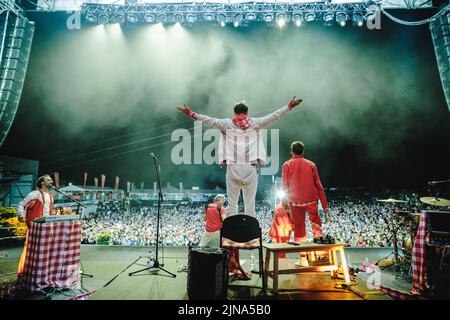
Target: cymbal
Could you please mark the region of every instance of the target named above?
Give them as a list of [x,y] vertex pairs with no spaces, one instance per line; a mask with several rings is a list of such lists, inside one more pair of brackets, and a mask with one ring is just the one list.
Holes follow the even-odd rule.
[[435,206],[450,206],[450,200],[444,199],[445,198],[429,197],[421,197],[420,200],[423,203]]
[[393,203],[406,203],[407,201],[392,199],[393,198],[390,198],[386,199],[382,199],[376,200],[380,202]]

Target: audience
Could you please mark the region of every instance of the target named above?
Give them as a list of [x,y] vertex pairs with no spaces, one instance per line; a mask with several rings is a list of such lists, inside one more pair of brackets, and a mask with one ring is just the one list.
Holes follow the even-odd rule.
[[[390,212],[391,205],[379,202],[372,198],[363,200],[353,201],[346,199],[330,200],[330,223],[323,222],[324,235],[329,234],[339,241],[345,242],[354,247],[386,247],[392,245],[390,226],[392,217],[396,217],[397,236],[400,244],[410,238],[411,234],[415,231],[414,227],[415,221],[409,218],[404,214]],[[154,245],[156,240],[156,207],[145,207],[129,208],[118,202],[101,203],[95,213],[83,219],[83,244],[96,244],[98,235],[105,233],[110,234],[110,245]],[[190,243],[195,244],[199,243],[204,231],[204,221],[203,216],[205,203],[182,205],[161,208],[161,224],[160,239],[165,246],[186,246]],[[263,240],[269,241],[268,232],[272,223],[273,213],[272,206],[264,202],[259,202],[256,207],[256,216],[260,223],[263,233]],[[399,194],[396,199],[402,199],[408,202],[392,208],[397,211],[418,212],[422,207],[417,195],[411,194]],[[308,241],[312,241],[312,230],[308,221],[307,226]],[[244,211],[240,207],[240,212]]]

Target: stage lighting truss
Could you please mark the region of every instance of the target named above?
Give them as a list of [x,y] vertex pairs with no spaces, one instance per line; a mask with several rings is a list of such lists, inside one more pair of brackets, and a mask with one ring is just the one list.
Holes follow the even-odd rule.
[[191,25],[195,23],[210,23],[224,27],[229,23],[237,27],[247,26],[256,22],[260,22],[270,25],[276,24],[281,27],[290,22],[297,26],[316,21],[329,25],[335,23],[344,26],[349,18],[353,20],[353,25],[361,27],[366,20],[374,15],[374,8],[380,10],[380,2],[369,0],[365,2],[335,3],[328,1],[305,3],[270,3],[262,2],[240,3],[155,3],[124,4],[126,5],[85,3],[81,9],[83,23],[97,24],[118,23],[126,24],[149,23],[181,23],[185,25]]

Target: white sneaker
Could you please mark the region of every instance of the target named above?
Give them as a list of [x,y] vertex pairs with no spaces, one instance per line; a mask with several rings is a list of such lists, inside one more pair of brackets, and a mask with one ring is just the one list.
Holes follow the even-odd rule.
[[298,267],[308,267],[309,265],[308,261],[306,257],[303,257],[300,259],[296,262],[295,261],[295,266]]

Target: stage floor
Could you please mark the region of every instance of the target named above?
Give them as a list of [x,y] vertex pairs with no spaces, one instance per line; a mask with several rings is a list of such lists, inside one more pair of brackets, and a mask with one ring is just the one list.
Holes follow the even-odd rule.
[[[28,295],[25,299],[51,299],[56,300],[69,299],[84,292],[95,292],[87,298],[91,300],[187,300],[187,272],[179,271],[187,265],[188,247],[166,247],[160,254],[160,261],[168,271],[177,274],[175,279],[160,270],[157,274],[146,271],[132,276],[128,274],[146,267],[146,263],[151,247],[139,247],[82,245],[81,253],[82,265],[85,273],[93,275],[93,278],[83,277],[81,290],[71,290],[46,296],[41,294]],[[293,300],[366,300],[392,299],[381,292],[366,285],[368,276],[360,273],[357,278],[357,284],[348,289],[335,289],[334,284],[342,280],[331,279],[329,271],[321,273],[309,273],[280,276],[279,285],[280,291],[277,297],[269,291],[264,296],[261,289],[263,280],[257,274],[253,274],[251,280],[247,281],[230,280],[228,299],[254,299],[261,300],[270,299]],[[15,278],[15,274],[22,248],[21,246],[0,249],[0,253],[8,255],[0,261],[0,280]],[[351,262],[355,267],[360,266],[366,257],[373,261],[383,258],[391,252],[391,248],[345,248],[346,256],[350,255]],[[380,278],[382,284],[397,289],[408,292],[412,285],[404,280],[397,280],[393,275],[382,272]],[[244,269],[249,270],[250,252],[241,251],[241,259]],[[272,285],[272,281],[269,277],[268,286],[270,290]],[[288,254],[288,259],[296,256]],[[161,258],[162,253],[165,259]]]

